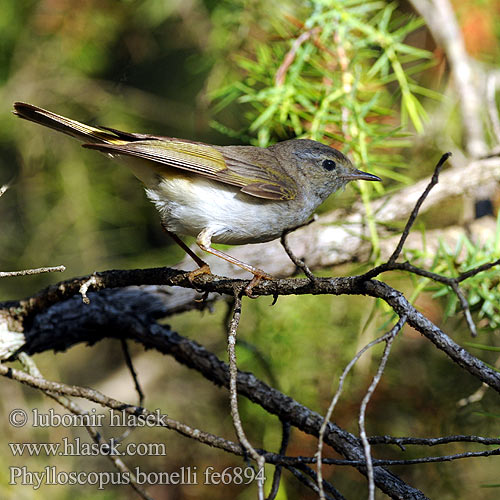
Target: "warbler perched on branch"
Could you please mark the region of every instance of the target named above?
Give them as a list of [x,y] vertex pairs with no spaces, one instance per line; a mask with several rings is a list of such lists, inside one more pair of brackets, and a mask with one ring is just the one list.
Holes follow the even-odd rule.
[[287,230],[304,224],[320,204],[331,194],[346,186],[348,182],[355,180],[381,181],[377,176],[358,170],[340,151],[313,140],[295,139],[284,141],[265,148],[250,146],[217,146],[181,139],[120,131],[112,128],[89,126],[26,103],[15,102],[14,113],[20,117],[70,135],[84,142],[83,147],[97,150],[125,163],[144,184],[147,195],[159,210],[164,228],[198,264],[199,268],[190,274],[190,278],[210,270],[207,264],[182,242],[178,235],[194,236],[199,247],[203,250],[226,260],[253,274],[254,278],[247,289],[247,294],[262,279],[273,279],[267,273],[212,247],[211,243],[241,244],[265,242],[278,238]]

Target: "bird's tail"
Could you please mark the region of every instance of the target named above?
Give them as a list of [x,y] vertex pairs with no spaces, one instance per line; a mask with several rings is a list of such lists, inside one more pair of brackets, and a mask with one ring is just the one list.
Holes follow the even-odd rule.
[[14,105],[14,114],[22,118],[42,125],[64,133],[83,141],[87,143],[114,144],[123,144],[130,141],[121,136],[119,131],[93,127],[65,117],[56,114],[33,105],[17,101]]

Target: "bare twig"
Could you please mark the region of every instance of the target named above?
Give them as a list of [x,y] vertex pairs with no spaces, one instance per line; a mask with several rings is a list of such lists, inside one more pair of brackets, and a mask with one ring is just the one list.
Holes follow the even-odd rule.
[[360,437],[364,447],[367,466],[367,473],[369,485],[369,500],[374,500],[375,496],[375,486],[373,472],[373,466],[369,442],[366,435],[365,422],[365,418],[366,408],[371,397],[383,373],[389,356],[393,341],[397,334],[403,327],[406,321],[406,316],[401,316],[396,325],[384,336],[386,345],[380,361],[378,369],[362,401],[360,408],[359,421]]
[[[286,468],[295,476],[297,480],[298,480],[316,493],[318,493],[318,489],[317,482],[310,479],[302,472],[295,467],[287,466]],[[328,495],[323,497],[329,500],[336,500],[336,499]]]
[[[138,395],[138,406],[143,406],[144,402],[144,394],[138,380],[137,374],[134,368],[133,364],[126,339],[122,338],[121,337],[120,341],[122,348],[126,365],[132,377],[136,391]],[[134,427],[129,426],[119,435],[114,438],[116,442],[120,442],[127,438],[131,433]]]
[[435,438],[402,437],[397,437],[385,435],[386,436],[372,436],[368,438],[371,445],[386,444],[396,444],[404,449],[404,445],[434,446],[459,442],[469,442],[487,445],[500,445],[500,438],[489,438],[481,436],[469,435],[458,435],[446,436]]
[[318,490],[319,489],[320,498],[324,499],[324,492],[322,486],[322,454],[325,432],[339,398],[343,390],[343,385],[348,374],[356,363],[365,352],[374,346],[382,342],[387,342],[394,329],[399,325],[399,321],[391,331],[375,339],[367,344],[359,351],[356,354],[347,365],[340,376],[338,388],[330,404],[320,429],[319,434],[317,450],[315,454],[315,458],[317,462]]
[[[130,486],[137,492],[139,496],[145,500],[153,500],[139,484],[134,474],[118,456],[112,453],[105,454],[118,470],[130,478]],[[45,394],[58,402],[61,406],[65,408],[75,415],[85,416],[90,413],[83,409],[75,402],[66,397],[51,391],[41,389]],[[32,358],[25,353],[19,353],[19,359],[30,375],[39,379],[45,380]],[[83,421],[86,429],[93,441],[104,448],[107,444],[98,431],[92,426],[87,424]]]
[[432,189],[438,182],[441,168],[446,161],[451,155],[451,151],[442,155],[435,168],[434,172],[428,185],[418,200],[413,209],[403,231],[401,238],[396,248],[387,263],[391,264],[395,262],[399,256],[412,227],[417,217],[420,208]]
[[477,329],[475,324],[471,315],[469,304],[467,299],[460,288],[459,284],[455,281],[452,281],[451,286],[459,300],[464,313],[465,319],[472,336],[475,337],[477,336]]
[[135,388],[139,398],[138,402],[138,406],[142,406],[144,402],[145,397],[139,382],[137,374],[134,368],[128,345],[125,339],[122,338],[121,341],[122,349],[124,356],[126,364],[128,368],[133,379]]
[[295,256],[288,243],[287,236],[292,232],[296,230],[309,225],[317,220],[317,214],[314,214],[310,220],[303,224],[292,229],[285,230],[282,235],[280,241],[282,245],[289,257],[295,265],[296,267],[301,269],[308,278],[313,282],[316,278],[304,261]]
[[[275,468],[271,490],[266,500],[274,500],[278,494],[281,476],[282,466],[278,464]],[[281,421],[282,427],[282,439],[279,452],[280,455],[285,455],[288,445],[290,437],[290,431],[291,427],[289,422],[283,420]]]
[[54,272],[64,272],[67,268],[63,265],[58,266],[50,267],[44,267],[32,269],[28,269],[17,271],[12,271],[0,272],[0,278],[6,277],[10,277],[32,275]]
[[164,415],[158,416],[156,412],[151,412],[144,408],[122,402],[107,396],[94,389],[78,386],[72,386],[58,382],[49,381],[40,377],[35,377],[19,370],[8,367],[4,364],[0,364],[0,375],[10,378],[29,386],[47,392],[83,398],[101,405],[108,408],[121,411],[136,417],[143,417],[156,425],[168,428],[186,436],[208,445],[225,450],[238,455],[242,455],[243,451],[241,447],[235,443],[214,435],[189,426]]
[[[229,387],[229,371],[227,365],[198,344],[171,331],[164,325],[157,324],[156,318],[161,317],[161,310],[148,294],[143,300],[137,297],[137,291],[133,292],[134,304],[145,304],[139,310],[150,309],[150,319],[135,316],[138,310],[136,305],[132,310],[126,302],[121,309],[117,308],[124,296],[131,294],[131,290],[109,290],[91,294],[91,304],[85,306],[78,295],[71,300],[53,306],[46,315],[39,314],[27,336],[26,352],[41,352],[56,346],[61,350],[79,342],[96,342],[102,338],[109,337],[111,324],[121,337],[131,338],[145,346],[174,357],[178,362],[195,370],[218,386]],[[269,413],[285,419],[305,433],[317,436],[323,420],[320,415],[301,405],[288,396],[263,383],[250,373],[238,372],[238,393],[242,396],[249,398]],[[356,437],[332,423],[328,423],[327,430],[324,435],[324,441],[345,457],[353,458],[361,464],[364,460],[363,451]],[[386,493],[396,492],[406,498],[425,498],[422,493],[401,481],[397,476],[381,468],[375,468],[375,479],[377,486]],[[241,446],[211,435],[197,430],[195,438],[231,453],[243,456],[244,450]],[[181,434],[190,437],[191,433],[180,424],[167,419],[168,429],[171,425]],[[265,453],[266,462],[283,463],[276,455]],[[125,405],[133,415],[143,410],[132,405]],[[38,335],[37,327],[50,329]],[[106,314],[106,324],[100,324],[99,319]],[[365,475],[365,467],[355,465]],[[67,336],[68,327],[72,329],[73,335]],[[246,282],[238,282],[240,291]],[[309,280],[300,280],[304,286]],[[111,302],[106,307],[106,297]],[[76,388],[74,393],[82,395]]]
[[[287,239],[296,256],[305,261],[311,270],[322,269],[351,262],[365,261],[370,257],[371,243],[367,237],[366,214],[363,203],[359,201],[354,203],[347,212],[345,208],[335,210],[319,217],[315,227],[303,228],[289,235]],[[440,172],[439,183],[433,188],[420,212],[438,206],[451,197],[474,195],[478,186],[500,181],[500,157],[492,157],[457,164]],[[391,234],[384,234],[382,225],[391,225],[396,221],[405,221],[409,216],[421,194],[430,181],[430,175],[396,192],[371,201],[374,216],[378,224],[378,229],[384,237],[380,242],[383,255],[389,257],[399,240]],[[232,255],[243,261],[264,269],[274,276],[291,276],[295,270],[295,265],[287,259],[282,259],[282,246],[279,241],[252,245],[242,245],[231,250]],[[216,257],[207,256],[206,259],[214,273],[234,278],[247,276],[242,271]],[[433,230],[426,234],[430,242],[435,241],[440,237],[445,237],[455,241],[459,234],[465,231],[459,226]],[[410,236],[404,245],[407,250],[411,241],[413,246],[421,248],[421,238]],[[187,259],[175,267],[179,269],[189,269],[191,262]],[[482,228],[483,220],[472,222],[473,228]]]
[[[314,481],[303,483],[305,484],[316,492],[319,492],[317,484],[318,484],[318,480],[317,473],[311,468],[302,463],[303,464],[298,464],[294,467],[295,473],[289,466],[287,467],[300,481],[300,479],[295,472],[299,473],[299,471],[305,474],[303,477],[309,476]],[[325,499],[328,500],[333,498],[335,500],[346,500],[344,496],[329,482],[323,479],[322,482],[323,488],[330,494],[325,494]],[[332,496],[328,495],[331,494]]]
[[[415,459],[403,459],[399,460],[383,459],[372,459],[373,466],[380,467],[403,465],[417,465],[425,463],[439,463],[464,459],[495,456],[500,456],[500,447],[495,449],[478,452],[467,452],[449,455],[423,457]],[[317,463],[316,457],[284,457],[274,456],[270,454],[265,455],[267,463],[282,463],[287,466],[297,466],[297,464],[312,464]],[[367,463],[366,460],[343,460],[327,458],[322,458],[322,465],[351,466],[366,467]]]
[[235,298],[232,316],[228,331],[228,337],[227,346],[229,362],[229,370],[230,376],[229,385],[231,414],[236,433],[239,441],[243,447],[256,462],[258,466],[258,494],[259,500],[264,500],[264,482],[263,475],[265,460],[255,449],[249,441],[244,432],[238,408],[237,381],[238,373],[235,348],[236,344],[236,336],[241,314],[241,297],[238,293]]

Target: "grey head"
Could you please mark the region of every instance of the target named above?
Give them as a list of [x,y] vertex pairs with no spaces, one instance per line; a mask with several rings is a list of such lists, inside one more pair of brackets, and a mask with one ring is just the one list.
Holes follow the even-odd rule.
[[308,186],[313,193],[323,200],[336,191],[345,187],[348,182],[356,180],[381,181],[379,177],[355,168],[346,156],[336,149],[313,140],[303,139],[293,139],[272,145],[273,152],[280,158],[280,162],[291,176],[300,184],[303,189]]

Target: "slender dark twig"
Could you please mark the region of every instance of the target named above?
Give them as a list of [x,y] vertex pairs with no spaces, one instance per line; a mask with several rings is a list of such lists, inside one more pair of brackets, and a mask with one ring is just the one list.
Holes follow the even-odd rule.
[[412,211],[401,236],[399,243],[388,261],[389,264],[394,263],[400,255],[406,240],[415,221],[419,212],[420,208],[432,189],[438,182],[440,169],[443,165],[452,154],[451,152],[443,154],[437,164],[430,182],[422,194],[419,198]]
[[298,229],[309,225],[317,220],[317,216],[315,213],[310,220],[305,223],[291,229],[285,230],[281,236],[280,241],[282,245],[289,257],[297,268],[301,269],[311,282],[315,282],[316,278],[304,261],[295,256],[288,243],[287,236],[292,232]]
[[[122,338],[120,340],[126,364],[129,371],[133,379],[135,388],[138,395],[138,406],[143,406],[145,397],[141,387],[139,383],[137,374],[134,368],[133,364],[126,339]],[[125,440],[131,433],[134,428],[135,427],[129,426],[119,435],[114,438],[116,442],[121,442]]]
[[[344,496],[329,482],[324,479],[322,480],[323,490],[331,494],[335,500],[346,500]],[[317,487],[318,481],[317,473],[313,469],[309,467],[305,464],[298,464],[296,468],[301,470],[304,474],[312,478],[315,482]],[[329,495],[324,496],[326,499],[331,498]]]
[[135,388],[139,398],[138,402],[138,406],[142,406],[144,402],[145,396],[139,383],[137,374],[133,365],[133,364],[129,349],[126,339],[121,338],[121,342],[122,350],[124,355],[125,361],[128,368],[133,379]]
[[456,279],[456,281],[460,282],[465,280],[479,273],[487,270],[498,265],[500,265],[500,259],[497,260],[492,262],[486,263],[477,267],[467,271],[459,275]]
[[409,445],[428,446],[434,446],[459,442],[468,442],[477,443],[485,445],[500,445],[500,438],[487,438],[482,436],[466,435],[459,435],[445,436],[437,438],[398,437],[385,435],[383,436],[372,436],[368,438],[371,445],[386,444],[395,444],[399,446]]
[[[303,472],[292,466],[285,466],[297,479],[318,494],[318,489],[317,482],[312,480],[306,476]],[[325,494],[325,500],[337,500],[339,497],[334,497]],[[344,497],[340,497],[342,499]]]
[[[282,438],[279,453],[281,455],[285,455],[289,443],[291,426],[289,422],[283,420],[281,421],[282,427]],[[271,490],[266,500],[274,500],[277,496],[280,484],[282,465],[277,465],[275,468]]]

